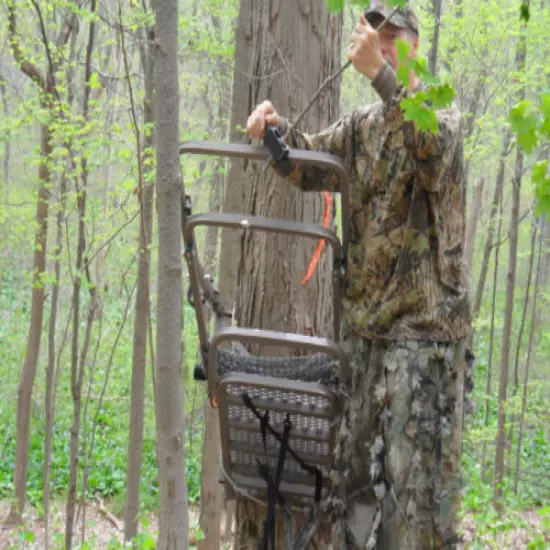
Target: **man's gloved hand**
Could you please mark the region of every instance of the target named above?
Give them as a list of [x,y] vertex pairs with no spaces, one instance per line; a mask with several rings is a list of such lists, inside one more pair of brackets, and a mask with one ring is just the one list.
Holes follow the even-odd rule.
[[281,120],[281,118],[276,111],[271,102],[266,100],[255,108],[247,120],[247,131],[249,136],[253,138],[263,138],[264,136],[266,127],[279,127]]
[[356,70],[363,74],[372,81],[377,75],[384,64],[384,58],[381,50],[379,34],[368,22],[362,14],[360,22],[357,24],[351,36],[351,42],[348,48],[348,57]]

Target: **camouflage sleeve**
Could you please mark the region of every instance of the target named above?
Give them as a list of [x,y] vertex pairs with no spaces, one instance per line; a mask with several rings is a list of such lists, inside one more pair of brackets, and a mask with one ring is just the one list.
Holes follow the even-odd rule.
[[[342,118],[321,132],[314,134],[307,134],[289,126],[286,119],[282,118],[279,129],[289,147],[306,150],[331,153],[338,156],[348,163],[350,136],[355,130],[352,120],[353,113]],[[340,180],[333,170],[310,166],[293,165],[290,172],[278,167],[271,161],[271,166],[282,176],[286,178],[289,182],[304,191],[320,191],[339,192]]]
[[395,71],[387,62],[372,82],[373,87],[388,106],[387,119],[392,121],[392,125],[396,123],[401,125],[405,139],[405,144],[413,153],[417,161],[417,167],[421,185],[428,191],[435,192],[439,190],[442,181],[453,163],[458,144],[461,139],[461,118],[460,111],[454,106],[447,108],[436,110],[436,114],[439,130],[436,134],[416,129],[413,121],[405,121],[400,105],[400,101],[409,95],[409,91],[397,83]]

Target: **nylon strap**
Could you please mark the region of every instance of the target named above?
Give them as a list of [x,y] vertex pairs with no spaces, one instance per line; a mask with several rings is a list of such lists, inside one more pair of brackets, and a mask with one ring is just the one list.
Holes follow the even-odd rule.
[[[243,393],[242,398],[244,403],[260,421],[260,429],[264,447],[265,463],[258,462],[259,472],[262,478],[266,481],[268,489],[267,514],[264,523],[264,532],[260,541],[259,550],[270,550],[275,550],[275,519],[276,503],[284,507],[285,500],[279,489],[287,453],[308,473],[315,476],[315,489],[314,502],[316,506],[320,503],[322,491],[322,475],[319,469],[306,463],[288,444],[290,432],[292,425],[288,413],[285,420],[283,434],[279,434],[269,423],[269,411],[261,414],[247,393]],[[273,477],[267,460],[267,431],[280,443],[279,454],[274,476]]]

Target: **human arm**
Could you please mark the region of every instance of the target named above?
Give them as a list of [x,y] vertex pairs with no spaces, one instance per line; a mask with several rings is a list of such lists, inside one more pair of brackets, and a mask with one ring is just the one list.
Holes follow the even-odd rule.
[[[302,132],[290,126],[285,118],[279,115],[269,101],[265,101],[254,109],[247,122],[247,129],[249,136],[263,138],[266,127],[277,127],[290,148],[330,153],[338,156],[343,159],[345,163],[349,161],[350,142],[354,128],[351,115],[347,115],[320,132],[313,134]],[[287,167],[270,162],[272,167],[292,184],[304,191],[322,191],[339,192],[340,179],[334,170],[300,164],[292,164]]]
[[411,73],[408,86],[402,86],[397,81],[395,69],[399,63],[397,53],[396,42],[399,38],[409,42],[411,55],[416,55],[418,44],[418,36],[410,36],[402,29],[389,25],[379,33],[362,17],[361,22],[357,24],[351,38],[348,55],[355,69],[369,79],[373,87],[384,103],[383,118],[392,134],[401,134],[405,146],[416,161],[420,185],[428,191],[437,191],[453,161],[457,149],[461,144],[461,119],[459,110],[454,107],[435,110],[439,130],[435,133],[419,130],[413,121],[405,120],[405,114],[401,105],[401,101],[410,97],[420,84],[417,76]]
[[386,62],[372,82],[372,85],[386,105],[385,118],[391,126],[393,132],[402,132],[404,145],[410,152],[416,163],[419,185],[429,192],[437,192],[441,187],[443,181],[447,176],[457,154],[461,149],[462,134],[461,129],[461,115],[459,110],[455,105],[435,110],[438,128],[436,133],[419,130],[413,121],[405,120],[405,114],[400,104],[402,100],[412,96],[411,92],[405,87],[398,85],[395,70]]

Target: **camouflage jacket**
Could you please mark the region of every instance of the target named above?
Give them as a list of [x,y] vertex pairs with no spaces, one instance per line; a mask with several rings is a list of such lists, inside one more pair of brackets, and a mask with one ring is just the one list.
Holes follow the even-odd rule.
[[[439,341],[453,341],[469,335],[471,320],[468,274],[463,258],[465,227],[465,190],[460,112],[455,106],[437,111],[439,134],[424,133],[415,129],[412,122],[406,122],[398,102],[410,92],[397,85],[393,69],[386,64],[372,84],[383,100],[354,111],[319,133],[310,135],[289,127],[283,118],[281,130],[290,147],[334,153],[349,167],[351,222],[349,241],[348,268],[349,286],[343,304],[345,318],[354,330],[366,338],[399,340],[412,339]],[[333,174],[314,167],[296,166],[284,177],[304,191],[325,190],[338,193],[339,180]]]

